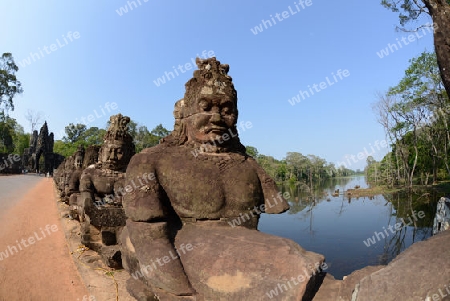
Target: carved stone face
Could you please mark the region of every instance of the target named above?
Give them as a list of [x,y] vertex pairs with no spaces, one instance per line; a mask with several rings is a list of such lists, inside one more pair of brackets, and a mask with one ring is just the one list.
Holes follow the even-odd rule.
[[114,170],[118,170],[126,166],[129,161],[129,155],[125,148],[124,144],[117,143],[111,144],[113,143],[109,143],[103,146],[102,146],[100,158],[100,162],[102,163],[102,167]]
[[73,169],[73,167],[72,167],[74,163],[73,159],[74,158],[70,157],[65,161],[65,163],[64,167],[66,171],[67,170]]
[[83,156],[78,154],[78,155],[75,156],[74,164],[75,168],[79,169],[80,168],[82,167],[83,160]]
[[197,106],[196,111],[199,112],[185,118],[186,122],[187,131],[189,139],[199,143],[210,143],[215,140],[224,143],[228,140],[224,137],[236,123],[236,107],[233,99],[227,95],[221,94],[211,94],[209,95],[201,95],[195,105]]

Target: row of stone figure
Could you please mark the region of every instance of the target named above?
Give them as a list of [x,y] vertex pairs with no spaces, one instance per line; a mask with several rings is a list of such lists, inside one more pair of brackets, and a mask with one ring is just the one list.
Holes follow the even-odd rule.
[[222,64],[214,58],[196,60],[198,69],[187,83],[184,97],[174,104],[174,130],[157,145],[135,154],[132,138],[126,129],[130,119],[119,114],[110,118],[111,123],[100,148],[90,147],[83,153],[81,148],[57,170],[54,177],[62,198],[71,205],[73,217],[77,216],[81,224],[81,243],[98,252],[110,267],[123,267],[132,275],[127,282],[127,289],[137,300],[265,300],[273,288],[290,286],[288,290],[282,292],[282,300],[305,300],[312,295],[324,260],[322,255],[306,251],[293,241],[256,231],[260,213],[281,213],[289,209],[287,201],[281,196],[274,181],[246,151],[237,134],[230,136],[230,132],[237,133],[237,93],[228,74],[229,66]]
[[129,122],[129,118],[120,114],[110,117],[111,123],[102,146],[92,145],[86,148],[81,145],[73,155],[65,159],[55,172],[54,179],[61,200],[68,204],[71,217],[80,221],[81,225],[81,243],[99,253],[104,261],[109,267],[122,268],[120,252],[117,242],[121,231],[125,224],[125,214],[122,204],[122,194],[116,192],[123,191],[126,167],[134,153],[134,146],[130,135],[126,130],[125,126]]

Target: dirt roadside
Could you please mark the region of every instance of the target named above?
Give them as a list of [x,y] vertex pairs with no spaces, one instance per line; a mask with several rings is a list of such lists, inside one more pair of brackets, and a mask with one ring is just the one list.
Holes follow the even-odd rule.
[[31,188],[17,204],[4,213],[0,222],[2,233],[0,240],[0,251],[3,255],[0,265],[0,300],[4,301],[41,300],[80,300],[89,293],[82,282],[75,265],[70,257],[56,206],[54,200],[52,181],[43,177],[36,185]]
[[112,300],[121,301],[136,301],[126,292],[125,283],[129,276],[125,271],[115,271],[108,268],[101,262],[99,256],[93,251],[84,249],[80,246],[79,229],[79,223],[68,218],[66,205],[57,199],[52,179],[44,178],[31,188],[17,204],[4,213],[0,222],[1,233],[0,238],[0,301],[108,301]]

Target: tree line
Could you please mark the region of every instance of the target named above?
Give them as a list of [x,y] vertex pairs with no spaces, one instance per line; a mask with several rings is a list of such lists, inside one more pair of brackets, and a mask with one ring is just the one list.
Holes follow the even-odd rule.
[[336,167],[334,163],[329,163],[324,159],[314,155],[306,155],[296,152],[287,152],[286,157],[280,160],[278,160],[271,156],[260,154],[256,148],[252,146],[246,146],[247,153],[254,158],[262,167],[278,184],[287,183],[292,185],[305,184],[310,187],[317,183],[329,178],[355,175],[356,172],[343,166]]
[[[103,144],[103,138],[106,133],[106,129],[95,127],[86,128],[86,125],[80,123],[76,124],[71,123],[65,127],[65,136],[60,140],[55,141],[54,146],[54,152],[62,155],[65,157],[72,155],[80,145],[86,147],[90,145],[99,145]],[[131,120],[128,126],[129,131],[133,139],[135,146],[135,152],[138,153],[145,148],[157,145],[160,139],[170,134],[170,131],[165,128],[160,124],[158,125],[150,131],[148,129],[145,125],[141,125],[132,120]]]
[[425,52],[410,60],[410,64],[406,71],[404,76],[397,85],[389,88],[387,92],[377,94],[378,99],[373,108],[379,122],[383,127],[391,145],[391,151],[379,162],[368,157],[367,161],[366,173],[370,181],[388,184],[389,186],[400,185],[411,187],[415,184],[423,184],[436,183],[440,180],[447,179],[450,175],[449,157],[450,147],[450,102],[440,75],[436,54],[429,52]]
[[[252,146],[246,146],[247,153],[254,158],[277,183],[301,184],[312,185],[328,178],[355,175],[355,171],[348,169],[343,166],[336,167],[333,163],[329,163],[324,159],[314,155],[306,155],[296,152],[288,152],[285,158],[278,160],[271,156],[260,154],[256,148]],[[70,123],[65,129],[65,134],[61,140],[54,141],[54,147],[53,152],[66,157],[70,156],[77,150],[80,145],[86,147],[90,145],[99,145],[103,144],[103,139],[106,132],[105,128],[91,127],[87,128],[86,125],[78,123],[76,124]],[[24,149],[29,147],[30,139],[30,134],[24,132],[24,128],[14,119],[0,112],[0,153],[14,153],[22,155]],[[160,124],[150,130],[145,126],[131,120],[128,126],[129,131],[134,141],[136,154],[146,148],[157,145],[162,138],[170,134],[170,131]],[[32,114],[28,114],[31,125],[34,129],[39,123],[39,118],[31,118]]]

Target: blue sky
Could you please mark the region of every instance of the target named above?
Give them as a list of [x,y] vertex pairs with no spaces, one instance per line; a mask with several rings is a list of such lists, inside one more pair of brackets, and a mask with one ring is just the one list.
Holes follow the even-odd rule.
[[[346,0],[338,1],[299,0],[259,1],[172,1],[143,0],[127,1],[59,1],[3,0],[0,4],[0,52],[11,52],[20,69],[17,76],[24,86],[24,94],[15,98],[15,110],[9,114],[29,131],[30,127],[25,118],[27,110],[41,111],[55,135],[60,138],[66,124],[83,122],[89,126],[105,127],[110,115],[120,113],[151,129],[161,122],[170,131],[173,127],[173,106],[184,94],[184,85],[194,70],[179,69],[178,65],[187,66],[198,55],[214,54],[221,62],[231,65],[229,73],[238,93],[239,122],[252,122],[239,133],[243,144],[255,146],[261,153],[281,159],[290,151],[316,155],[336,164],[344,162],[352,169],[363,168],[366,160],[356,157],[361,152],[381,159],[388,148],[377,146],[386,137],[370,106],[376,99],[375,93],[397,84],[402,77],[410,59],[427,50],[433,50],[432,33],[423,31],[413,42],[398,42],[409,33],[394,31],[399,17],[381,6],[379,0],[367,1]],[[386,48],[389,43],[402,45],[389,51],[382,59],[377,53]],[[290,104],[301,90],[304,94],[298,103]],[[423,18],[422,23],[431,21]]]

